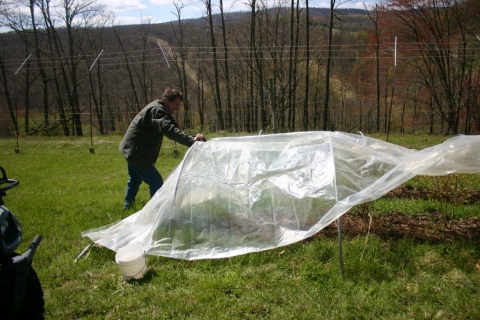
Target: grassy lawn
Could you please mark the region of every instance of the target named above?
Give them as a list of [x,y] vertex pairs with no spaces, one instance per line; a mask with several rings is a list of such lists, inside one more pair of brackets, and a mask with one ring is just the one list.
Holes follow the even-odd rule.
[[[371,234],[343,240],[343,273],[339,269],[338,241],[336,237],[316,237],[283,248],[226,259],[185,261],[147,255],[148,273],[139,281],[125,281],[115,262],[115,252],[95,246],[75,264],[74,259],[91,241],[80,236],[83,230],[107,225],[134,213],[123,211],[123,200],[127,175],[125,161],[117,151],[121,136],[94,137],[94,154],[89,154],[90,138],[24,138],[19,141],[20,154],[15,154],[16,139],[0,139],[0,162],[10,177],[20,180],[20,186],[7,192],[6,206],[18,216],[24,231],[24,241],[18,251],[24,251],[36,234],[44,236],[34,260],[34,267],[42,283],[46,306],[46,319],[345,319],[480,319],[480,239],[447,241],[439,243],[420,242],[409,238],[385,240]],[[380,199],[368,206],[372,213],[380,214],[398,210],[411,214],[427,213],[431,210],[440,210],[441,202],[430,200],[394,200]],[[165,179],[182,158],[186,148],[177,144],[179,155],[175,155],[173,142],[166,138],[157,166]],[[392,135],[388,141],[419,150],[441,142],[449,137]],[[480,216],[478,204],[457,206],[460,217]],[[149,200],[148,186],[142,185],[136,204],[141,206]],[[406,183],[413,187],[428,185],[421,176]],[[478,177],[473,177],[468,188],[478,188]],[[385,136],[373,136],[383,140]]]

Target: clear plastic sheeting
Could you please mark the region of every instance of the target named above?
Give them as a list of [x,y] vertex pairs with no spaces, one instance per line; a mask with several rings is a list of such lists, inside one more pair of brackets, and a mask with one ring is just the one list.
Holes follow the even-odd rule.
[[300,132],[296,133],[220,138],[195,143],[188,151],[182,161],[165,182],[163,186],[141,210],[123,220],[110,225],[85,231],[81,234],[100,245],[116,251],[126,245],[141,245],[148,254],[189,260],[228,257],[280,247],[302,240],[315,234],[334,221],[355,205],[377,199],[397,186],[417,175],[443,175],[453,173],[480,173],[480,136],[456,136],[439,145],[418,151],[359,135],[336,132]]

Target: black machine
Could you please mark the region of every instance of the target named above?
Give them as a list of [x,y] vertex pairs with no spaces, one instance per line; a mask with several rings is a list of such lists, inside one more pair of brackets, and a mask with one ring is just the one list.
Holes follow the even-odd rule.
[[0,300],[2,319],[43,319],[44,309],[44,302],[43,291],[38,277],[32,266],[33,257],[42,239],[42,235],[37,235],[32,242],[29,247],[22,255],[15,252],[21,243],[23,238],[21,225],[15,215],[8,209],[4,205],[3,197],[6,196],[6,191],[11,189],[19,184],[19,180],[8,179],[5,169],[0,166],[1,177],[0,178],[0,234],[1,238],[0,247]]

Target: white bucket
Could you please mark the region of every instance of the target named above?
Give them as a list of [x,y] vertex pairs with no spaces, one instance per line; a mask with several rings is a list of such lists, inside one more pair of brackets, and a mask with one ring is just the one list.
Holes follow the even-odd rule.
[[143,247],[136,245],[127,245],[119,250],[116,254],[115,258],[121,272],[123,276],[126,280],[135,279],[140,279],[146,274],[147,270],[145,254]]

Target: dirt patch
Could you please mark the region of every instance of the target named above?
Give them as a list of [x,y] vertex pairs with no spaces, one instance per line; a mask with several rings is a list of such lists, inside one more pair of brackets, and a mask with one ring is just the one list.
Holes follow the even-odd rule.
[[[366,214],[352,214],[346,213],[341,219],[343,235],[347,238],[353,238],[359,236],[366,236],[369,232],[384,240],[406,238],[411,238],[420,242],[430,242],[434,243],[448,241],[453,241],[463,239],[467,240],[480,239],[480,218],[474,217],[459,219],[452,219],[446,220],[443,214],[436,212],[415,216],[398,212],[388,212],[390,213],[376,214],[370,217]],[[414,189],[399,187],[384,195],[385,198],[433,199],[437,194],[433,190]],[[480,201],[480,191],[472,190],[474,191],[466,191],[462,197],[462,204],[472,204]],[[338,232],[336,221],[317,234],[318,237],[337,237]]]
[[[420,242],[428,241],[433,243],[463,239],[480,239],[480,218],[473,217],[465,219],[456,219],[444,222],[443,216],[439,213],[431,213],[419,216],[414,216],[397,212],[382,214],[372,216],[371,221],[369,216],[352,215],[346,214],[341,218],[343,237],[352,238],[359,236],[366,236],[369,232],[384,240],[406,238],[411,238]],[[335,222],[325,228],[316,235],[319,237],[326,237],[331,238],[337,236],[337,223]]]
[[419,189],[403,186],[401,186],[394,189],[383,196],[383,198],[395,198],[418,199],[431,199],[453,201],[463,204],[467,205],[476,203],[480,201],[480,191],[476,190],[465,190],[459,191],[455,193],[441,193],[434,189],[425,189],[419,188]]

